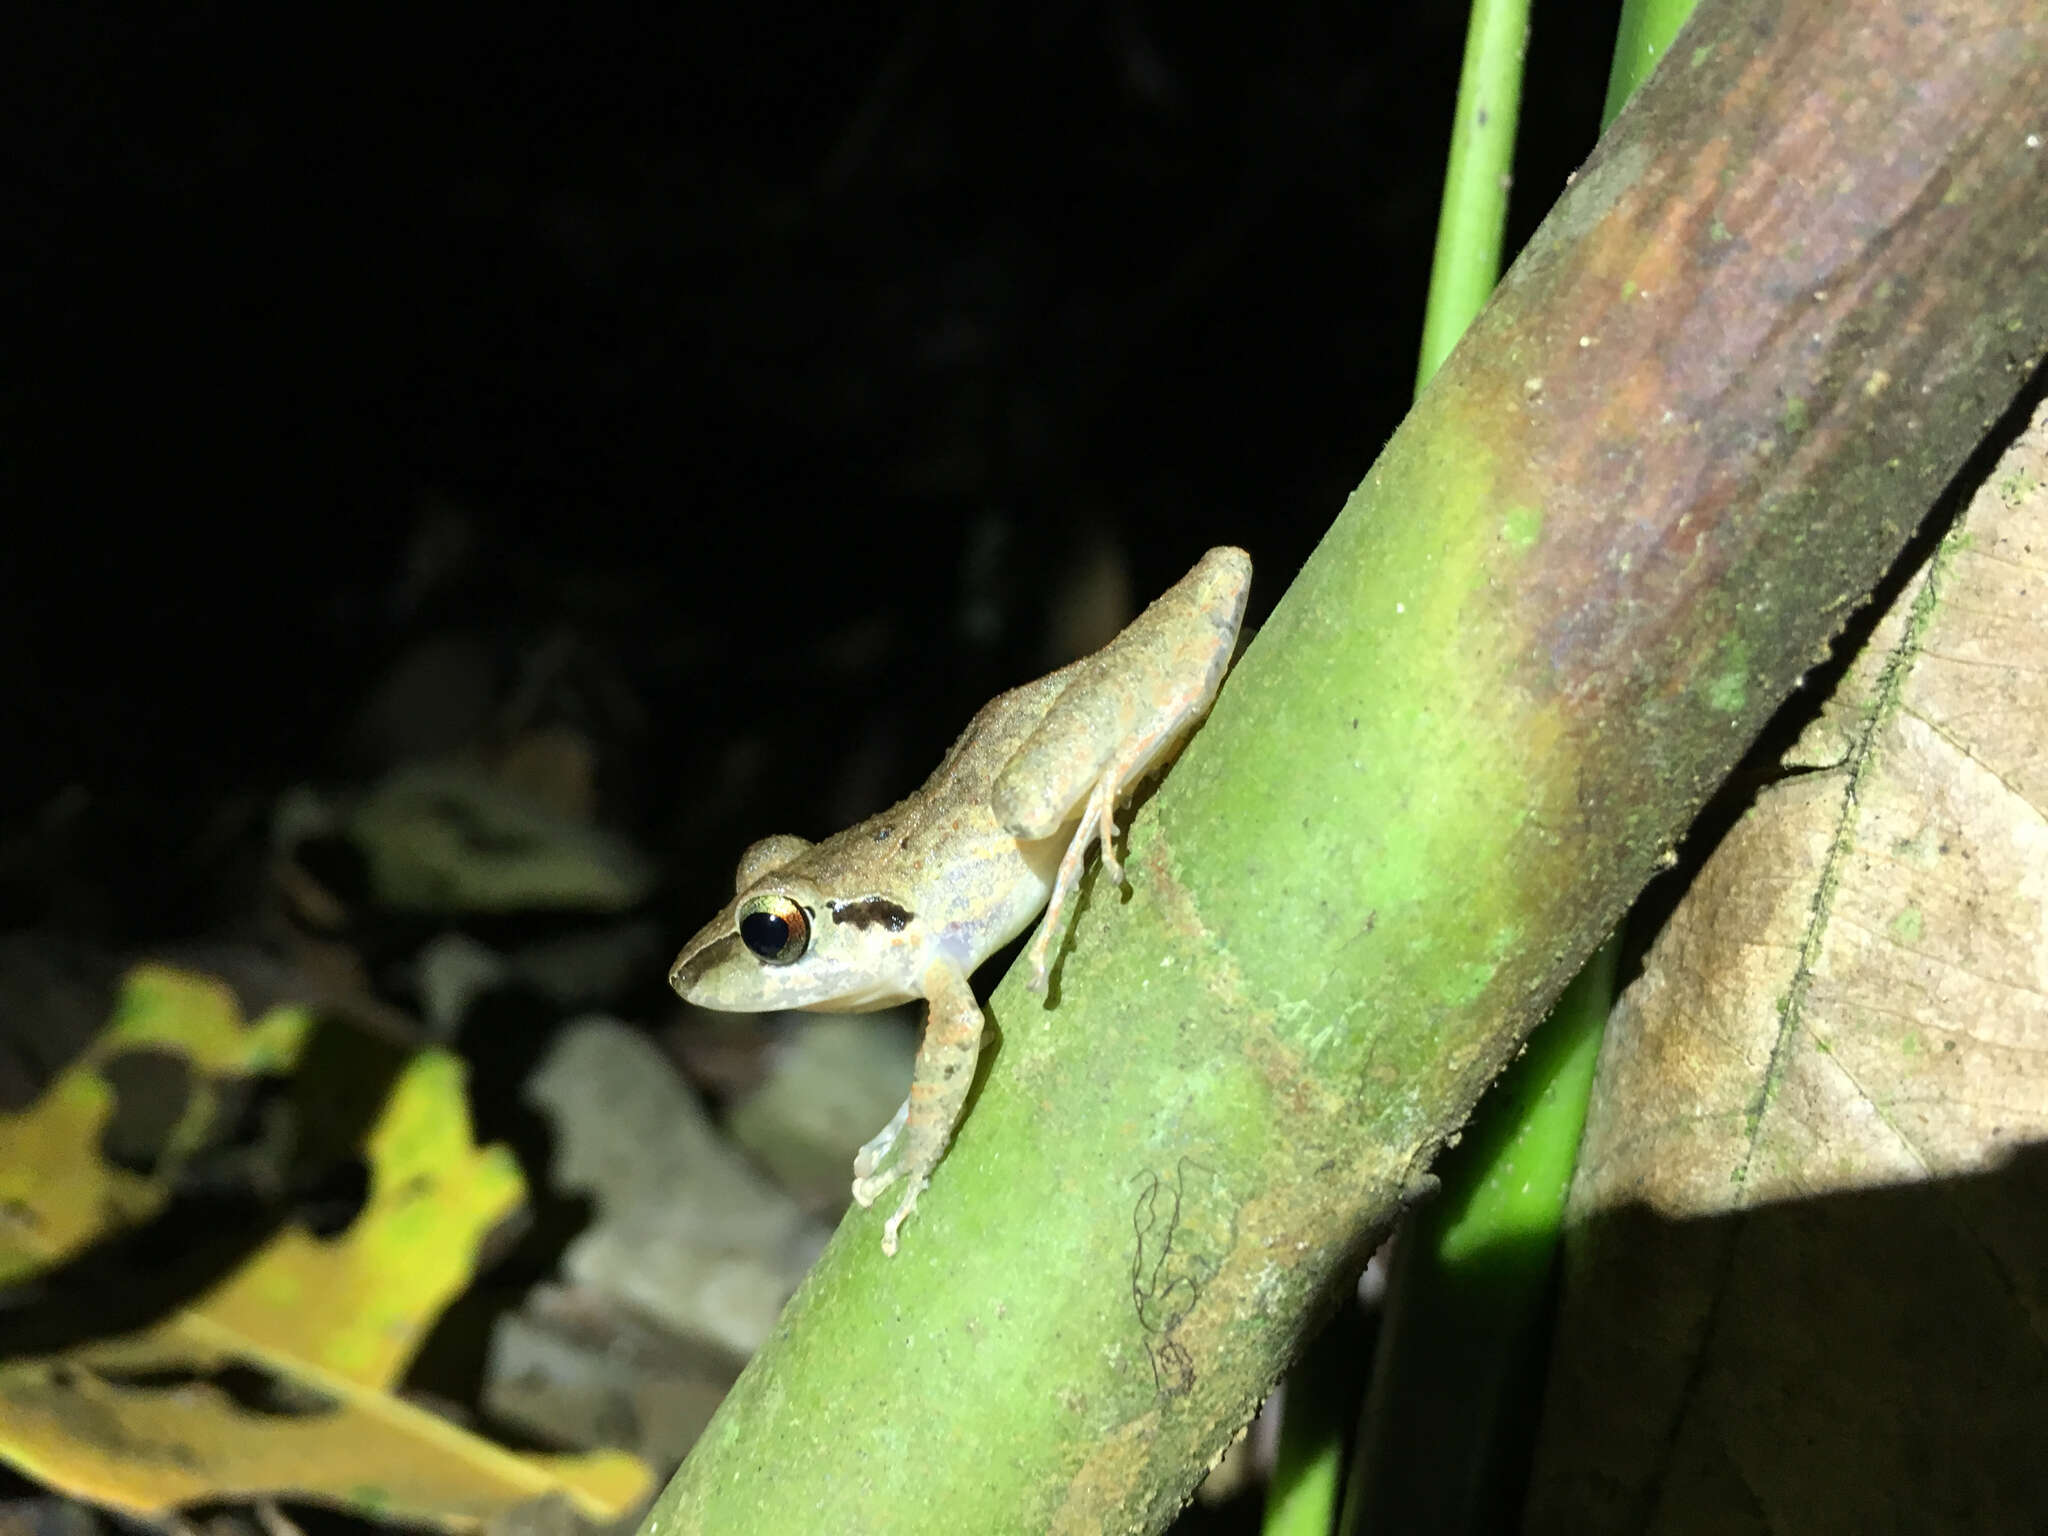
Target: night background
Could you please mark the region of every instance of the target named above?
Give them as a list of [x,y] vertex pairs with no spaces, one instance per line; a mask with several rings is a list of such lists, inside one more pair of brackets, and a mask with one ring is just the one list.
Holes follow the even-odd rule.
[[[977,703],[1043,668],[1047,591],[1104,550],[1126,563],[1134,602],[1159,592],[1212,542],[1243,542],[1258,562],[1252,621],[1265,614],[1407,407],[1463,29],[1456,9],[1280,7],[755,7],[670,16],[427,7],[328,15],[249,8],[54,7],[9,23],[6,480],[13,530],[4,614],[19,816],[69,784],[135,807],[117,868],[132,880],[166,857],[218,797],[348,770],[350,713],[408,643],[460,629],[505,650],[562,625],[637,699],[638,730],[608,813],[646,830],[681,877],[730,862],[735,837],[770,823],[823,832],[917,781]],[[1594,139],[1614,15],[1575,5],[1537,11],[1510,247],[1539,219]],[[738,734],[780,737],[744,787],[716,783],[721,745]],[[201,915],[182,900],[125,936]]]
[[[543,729],[574,737],[590,817],[647,854],[658,884],[632,915],[661,941],[612,1006],[639,1026],[672,1026],[665,960],[725,896],[739,849],[770,831],[824,836],[915,787],[980,702],[1098,643],[1216,542],[1244,544],[1257,564],[1248,623],[1261,622],[1408,407],[1465,18],[1458,7],[1050,5],[542,11],[526,8],[37,7],[5,23],[0,481],[9,510],[0,617],[9,783],[0,835],[0,923],[96,979],[130,956],[268,938],[277,797],[298,784],[344,798],[393,768]],[[1595,141],[1616,7],[1536,8],[1508,250],[1526,238]],[[345,933],[383,997],[408,1008],[402,964],[425,927],[373,911],[348,848],[314,837],[297,860],[351,917]],[[0,1059],[10,1108],[33,1096],[67,1049],[22,1027]],[[512,1068],[475,1065],[480,1126]],[[546,923],[530,914],[465,925],[493,941]]]

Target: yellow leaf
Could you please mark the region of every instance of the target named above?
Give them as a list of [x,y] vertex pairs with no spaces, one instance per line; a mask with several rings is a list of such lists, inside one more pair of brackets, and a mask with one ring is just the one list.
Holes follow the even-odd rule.
[[[505,1149],[473,1146],[459,1060],[432,1050],[414,1057],[393,1087],[364,1148],[371,1175],[365,1207],[346,1231],[324,1239],[299,1226],[285,1226],[212,1290],[148,1330],[86,1344],[61,1356],[0,1364],[0,1457],[57,1488],[108,1506],[152,1517],[188,1502],[279,1495],[327,1502],[379,1517],[465,1527],[559,1489],[594,1519],[617,1519],[647,1491],[649,1469],[623,1453],[552,1457],[513,1454],[389,1393],[426,1331],[470,1276],[480,1241],[523,1200],[520,1172]],[[163,1205],[163,1183],[102,1164],[96,1149],[114,1098],[100,1067],[140,1045],[183,1055],[196,1089],[171,1139],[195,1146],[209,1129],[216,1075],[286,1070],[296,1062],[311,1021],[295,1010],[279,1010],[245,1029],[228,988],[157,967],[132,974],[108,1032],[27,1114],[0,1120],[0,1248],[0,1277],[42,1267]]]
[[[159,1516],[184,1503],[274,1495],[328,1503],[371,1517],[469,1527],[561,1488],[594,1519],[617,1519],[646,1492],[650,1474],[639,1461],[620,1451],[573,1457],[524,1456],[509,1452],[397,1397],[348,1389],[327,1411],[297,1416],[245,1409],[211,1381],[142,1387],[98,1374],[108,1363],[87,1349],[65,1361],[28,1362],[0,1368],[0,1418],[8,1459],[26,1473],[79,1498],[139,1515]],[[138,1370],[154,1363],[143,1354],[131,1362]],[[173,1348],[190,1341],[173,1336],[160,1341]]]
[[360,1385],[383,1389],[396,1381],[441,1310],[467,1284],[481,1239],[524,1200],[523,1179],[510,1153],[502,1147],[478,1149],[472,1145],[458,1059],[430,1050],[416,1057],[397,1081],[365,1149],[372,1169],[367,1205],[346,1232],[325,1240],[296,1225],[284,1230],[200,1303],[209,1319],[247,1341],[248,1348],[331,1372]]
[[217,1107],[214,1078],[288,1071],[296,1062],[312,1021],[304,1009],[280,1008],[245,1027],[233,991],[217,981],[146,965],[127,977],[111,1023],[85,1054],[59,1077],[40,1101],[20,1116],[0,1116],[0,1287],[63,1261],[91,1243],[156,1215],[168,1197],[169,1178],[139,1174],[101,1161],[97,1148],[114,1107],[114,1090],[102,1072],[108,1062],[130,1051],[153,1049],[183,1057],[191,1071],[191,1093],[169,1140],[167,1163],[202,1139]]

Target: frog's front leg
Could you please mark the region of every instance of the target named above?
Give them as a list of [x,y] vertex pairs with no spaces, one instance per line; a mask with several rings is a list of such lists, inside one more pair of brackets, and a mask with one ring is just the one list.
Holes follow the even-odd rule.
[[[886,1255],[895,1255],[899,1231],[948,1146],[972,1084],[984,1020],[965,974],[956,962],[943,958],[932,963],[923,980],[929,1015],[913,1071],[909,1097],[885,1130],[863,1147],[855,1162],[854,1199],[867,1208],[900,1176],[909,1182],[902,1200],[883,1228],[882,1246]],[[900,1144],[900,1153],[891,1167],[879,1167]]]
[[[858,1150],[854,1161],[855,1195],[859,1196],[861,1186],[872,1177],[889,1156],[906,1123],[910,1105],[907,1097],[883,1129]],[[885,1187],[889,1180],[885,1178],[874,1186],[876,1192]],[[860,1202],[865,1206],[873,1200],[871,1196]]]

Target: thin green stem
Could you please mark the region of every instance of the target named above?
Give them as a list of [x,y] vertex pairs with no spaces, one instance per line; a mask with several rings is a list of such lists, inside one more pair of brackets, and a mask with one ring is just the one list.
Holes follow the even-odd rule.
[[1693,9],[1696,0],[1628,0],[1621,15],[1602,122],[1604,130],[1662,58]]
[[1262,1536],[1328,1536],[1338,1507],[1349,1430],[1358,1406],[1358,1361],[1367,1354],[1369,1330],[1358,1307],[1347,1304],[1323,1332],[1316,1347],[1299,1360],[1288,1376],[1271,1491],[1263,1515]]
[[1487,300],[1499,278],[1528,28],[1528,0],[1473,0],[1462,67],[1424,325],[1416,390],[1419,394]]

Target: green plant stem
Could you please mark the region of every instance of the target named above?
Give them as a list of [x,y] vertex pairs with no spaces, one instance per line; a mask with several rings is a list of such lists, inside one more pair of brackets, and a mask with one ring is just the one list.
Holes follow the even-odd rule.
[[2048,183],[2008,134],[2048,92],[2048,13],[1989,0],[1933,0],[1908,14],[1882,0],[1839,0],[1773,28],[1755,0],[1727,0],[1693,18],[1684,69],[1659,72],[1603,140],[1249,647],[1205,726],[1130,827],[1127,893],[1091,879],[1044,1001],[1014,973],[995,990],[979,1091],[894,1260],[879,1252],[880,1211],[850,1215],[642,1528],[647,1534],[1159,1530],[1242,1425],[1452,1133],[1932,504],[2048,348]]
[[[1482,1101],[1462,1144],[1438,1166],[1442,1196],[1409,1223],[1394,1266],[1374,1374],[1351,1466],[1342,1530],[1485,1531],[1513,1521],[1510,1504],[1533,1436],[1542,1375],[1539,1347],[1567,1196],[1583,1131],[1599,1046],[1611,1006],[1620,932],[1607,940],[1531,1037],[1528,1048]],[[1603,130],[1649,73],[1691,11],[1693,0],[1628,0],[1620,22]]]
[[1626,0],[1620,20],[1602,119],[1603,128],[1612,123],[1625,104],[1668,51],[1682,26],[1692,13],[1697,0]]
[[1442,1191],[1398,1237],[1370,1391],[1339,1530],[1351,1532],[1426,1530],[1439,1533],[1512,1529],[1521,1471],[1534,1432],[1544,1331],[1561,1223],[1613,987],[1619,942],[1611,937],[1579,974],[1517,1060],[1491,1089],[1460,1144],[1439,1163]]
[[1500,273],[1528,29],[1528,0],[1472,0],[1423,329],[1416,390],[1419,395],[1490,296]]
[[[1472,0],[1425,314],[1416,389],[1418,396],[1494,290],[1500,273],[1528,32],[1528,0]],[[1284,1405],[1280,1448],[1262,1528],[1266,1536],[1322,1536],[1336,1527],[1347,1441],[1356,1418],[1356,1391],[1292,1391]],[[1291,1386],[1313,1371],[1318,1385],[1341,1372],[1346,1384],[1355,1384],[1359,1355],[1329,1352],[1344,1320],[1341,1316]]]
[[1279,1444],[1261,1528],[1263,1536],[1327,1536],[1338,1508],[1348,1429],[1355,1416],[1359,1396],[1357,1362],[1366,1353],[1369,1330],[1360,1309],[1347,1298],[1335,1317],[1289,1373],[1283,1402]]

